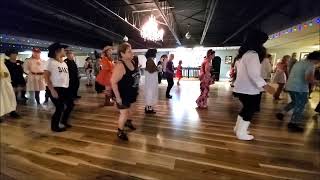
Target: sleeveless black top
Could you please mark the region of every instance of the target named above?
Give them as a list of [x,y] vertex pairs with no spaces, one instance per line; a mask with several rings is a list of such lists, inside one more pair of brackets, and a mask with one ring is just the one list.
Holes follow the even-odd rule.
[[134,103],[136,100],[137,99],[139,86],[140,74],[139,70],[136,68],[132,71],[128,68],[124,62],[120,60],[120,62],[124,65],[126,73],[124,74],[122,78],[118,83],[118,89],[120,94],[121,100],[122,98],[123,103]]

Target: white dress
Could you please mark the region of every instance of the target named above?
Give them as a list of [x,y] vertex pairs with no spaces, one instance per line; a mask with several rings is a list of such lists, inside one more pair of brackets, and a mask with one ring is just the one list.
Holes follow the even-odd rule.
[[157,104],[158,100],[158,72],[149,73],[148,71],[145,71],[145,82],[144,89],[145,105],[149,106],[153,106]]
[[267,80],[271,79],[271,75],[272,67],[269,59],[268,58],[264,58],[262,62],[261,63],[261,75],[263,79]]
[[[16,110],[16,99],[14,91],[11,83],[11,79],[10,74],[8,70],[3,61],[0,60],[0,117],[6,114]],[[4,76],[3,78],[4,72],[8,73],[8,77],[4,78]]]
[[40,73],[44,73],[44,61],[40,59],[40,60],[30,58],[26,60],[26,61],[24,64],[24,70],[28,75],[26,87],[27,87],[27,91],[42,91],[46,89],[46,86],[44,76],[43,74],[37,74]]

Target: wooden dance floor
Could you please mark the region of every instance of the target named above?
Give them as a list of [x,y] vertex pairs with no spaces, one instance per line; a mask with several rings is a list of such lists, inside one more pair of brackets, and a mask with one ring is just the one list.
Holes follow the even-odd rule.
[[115,107],[99,107],[103,102],[103,95],[97,95],[93,89],[82,86],[80,92],[82,98],[78,101],[71,118],[72,128],[65,132],[59,133],[52,133],[49,127],[51,115],[54,109],[53,104],[37,106],[32,101],[25,105],[20,105],[17,110],[24,118],[17,120],[7,118],[1,125],[1,180],[21,179],[40,180],[50,179],[55,180],[78,179],[88,180],[95,179],[99,180],[110,179],[155,179],[168,180],[173,179],[194,180],[267,179],[296,179],[315,180],[320,179],[320,144],[319,121],[313,118],[313,110],[319,98],[319,92],[313,93],[305,113],[306,129],[304,133],[289,133],[286,126],[290,116],[287,116],[284,122],[280,122],[273,116],[288,100],[287,94],[283,95],[284,100],[275,103],[270,95],[262,95],[261,112],[255,115],[250,131],[255,136],[255,140],[250,142],[239,141],[235,137],[233,129],[240,106],[238,100],[232,97],[232,93],[228,83],[217,83],[211,87],[208,110],[197,110],[195,101],[199,93],[199,81],[182,81],[180,87],[174,86],[172,92],[173,100],[166,100],[164,95],[166,84],[160,85],[159,105],[156,107],[157,115],[144,115],[143,88],[142,86],[139,98],[134,108],[133,118],[138,130],[129,133],[129,142],[123,142],[117,139],[116,135],[118,113]]

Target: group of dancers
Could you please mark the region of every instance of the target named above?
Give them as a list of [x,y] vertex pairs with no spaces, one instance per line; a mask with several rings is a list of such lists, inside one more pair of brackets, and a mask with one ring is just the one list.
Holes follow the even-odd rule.
[[[72,126],[68,122],[69,116],[73,108],[74,104],[73,100],[79,98],[78,93],[80,82],[80,78],[74,54],[71,50],[63,50],[68,47],[59,43],[54,43],[48,47],[49,51],[48,55],[49,60],[45,61],[40,58],[41,50],[35,47],[32,51],[32,56],[24,61],[17,60],[18,51],[10,49],[4,54],[9,58],[4,61],[1,61],[0,67],[1,89],[0,93],[1,103],[1,111],[0,116],[2,120],[7,113],[14,118],[20,118],[20,115],[16,111],[17,102],[25,102],[29,99],[25,95],[27,91],[34,95],[36,103],[40,105],[40,91],[46,90],[45,99],[44,103],[47,103],[50,98],[56,108],[52,117],[51,126],[52,131],[60,132]],[[68,58],[64,59],[66,55]]]
[[[51,131],[60,132],[72,127],[69,121],[69,117],[74,107],[74,100],[78,98],[79,78],[78,68],[74,60],[74,54],[67,46],[59,43],[54,43],[48,47],[49,60],[45,62],[40,59],[40,49],[34,48],[32,57],[26,61],[24,66],[22,61],[17,60],[17,52],[12,50],[5,54],[10,58],[1,64],[1,111],[0,117],[7,114],[15,118],[20,117],[16,111],[16,97],[20,91],[21,99],[25,99],[25,91],[34,91],[36,102],[39,103],[39,92],[44,90],[55,106],[55,111],[51,119]],[[117,62],[112,58],[113,46],[107,46],[103,49],[99,58],[99,70],[96,77],[96,85],[103,87],[105,95],[104,106],[111,106],[115,104],[119,111],[117,138],[127,142],[128,138],[126,128],[135,130],[132,117],[132,109],[139,93],[139,84],[141,75],[138,57],[133,54],[130,43],[122,43],[117,48]],[[258,112],[262,92],[265,91],[277,97],[278,92],[271,86],[267,84],[268,78],[264,77],[261,67],[265,59],[270,57],[263,45],[269,37],[263,32],[254,30],[248,34],[237,55],[237,69],[233,92],[242,104],[242,108],[237,117],[234,129],[236,137],[240,140],[251,140],[255,137],[249,133],[248,129],[254,113]],[[305,60],[297,62],[291,67],[286,86],[291,98],[291,102],[280,113],[276,114],[277,118],[282,120],[286,112],[293,109],[293,115],[287,128],[297,131],[302,131],[302,114],[308,98],[309,84],[314,82],[314,75],[315,65],[320,62],[320,51],[316,51],[309,54]],[[144,90],[145,114],[156,114],[155,107],[158,101],[158,85],[164,76],[169,84],[165,95],[167,99],[171,99],[170,91],[174,84],[174,76],[178,78],[178,86],[182,77],[182,61],[179,61],[178,67],[174,68],[173,61],[174,55],[162,55],[156,66],[157,49],[148,49],[145,55],[146,59]],[[209,95],[210,85],[214,83],[214,78],[211,74],[212,60],[215,56],[215,51],[209,49],[201,65],[199,77],[200,81],[200,95],[196,101],[199,110],[208,108],[207,102]],[[87,73],[91,74],[94,66],[89,58],[85,65]],[[23,77],[24,73],[28,74],[27,83]],[[87,85],[92,85],[89,79]],[[276,67],[280,69],[281,65]]]
[[[292,59],[289,55],[284,56],[276,66],[273,82],[278,84],[276,91],[270,86],[266,84],[271,78],[272,67],[270,63],[271,58],[271,54],[266,54],[266,50],[263,46],[267,39],[267,36],[264,32],[254,31],[249,33],[246,40],[239,50],[238,59],[236,63],[236,74],[234,86],[234,91],[236,95],[242,103],[243,107],[237,119],[236,125],[234,129],[237,135],[238,139],[247,140],[251,140],[255,137],[246,133],[251,121],[253,113],[260,111],[260,107],[261,91],[264,90],[273,94],[274,100],[281,100],[280,95],[284,88],[290,94],[291,102],[284,107],[282,111],[276,114],[276,118],[283,121],[284,114],[293,109],[293,113],[290,121],[288,124],[288,130],[296,132],[301,132],[304,130],[303,125],[303,112],[308,101],[309,93],[311,90],[310,85],[315,84],[315,68],[320,62],[320,51],[315,51],[311,53],[304,59],[300,61],[296,61],[296,54],[293,54]],[[319,113],[320,111],[320,102],[314,110]]]

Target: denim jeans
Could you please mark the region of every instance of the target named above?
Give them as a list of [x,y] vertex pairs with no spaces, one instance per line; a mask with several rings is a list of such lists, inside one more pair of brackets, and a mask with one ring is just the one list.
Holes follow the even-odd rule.
[[293,109],[293,112],[292,117],[290,122],[296,124],[301,124],[302,122],[303,114],[305,106],[308,100],[308,92],[299,92],[289,91],[290,96],[292,101],[287,105],[284,108],[285,111],[287,112]]

